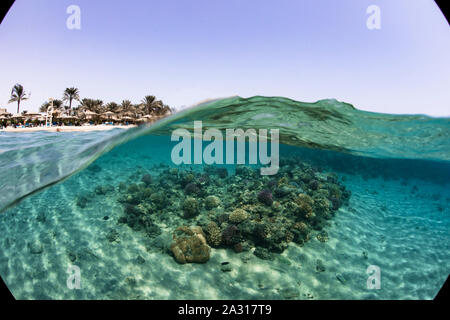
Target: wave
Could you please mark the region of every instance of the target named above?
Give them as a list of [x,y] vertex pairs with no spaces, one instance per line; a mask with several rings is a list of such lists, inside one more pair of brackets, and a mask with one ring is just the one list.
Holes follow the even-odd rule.
[[85,168],[96,159],[116,146],[143,135],[170,135],[176,128],[184,128],[193,132],[193,120],[201,120],[204,130],[212,128],[223,130],[228,128],[255,129],[279,129],[280,142],[287,145],[336,151],[364,157],[431,160],[446,162],[450,160],[450,118],[434,118],[423,115],[396,115],[367,112],[356,109],[353,105],[332,99],[320,100],[313,103],[306,103],[280,97],[265,97],[259,96],[244,98],[237,96],[218,100],[212,100],[182,111],[148,126],[144,126],[124,131],[120,129],[100,132],[66,133],[41,132],[37,133],[0,133],[0,173],[2,177],[0,184],[0,209],[3,210],[28,195],[52,184],[56,183]]
[[139,135],[143,128],[137,128],[124,131],[120,129],[115,129],[108,131],[86,132],[63,132],[55,133],[42,131],[31,133],[12,133],[6,132],[0,133],[0,174],[2,178],[0,182],[0,210],[4,210],[27,195],[67,178],[72,174],[86,167],[101,155],[118,145],[127,141]]
[[369,157],[384,158],[419,159],[425,160],[450,161],[450,118],[435,118],[423,115],[398,115],[369,112],[358,110],[353,105],[332,99],[319,100],[313,103],[306,103],[280,97],[267,97],[257,96],[249,98],[242,98],[237,96],[229,98],[207,102],[173,116],[165,127],[156,131],[166,134],[177,128],[183,128],[193,131],[193,120],[202,120],[202,125],[205,130],[210,128],[223,129],[229,128],[280,129],[280,143],[288,145],[331,150]]

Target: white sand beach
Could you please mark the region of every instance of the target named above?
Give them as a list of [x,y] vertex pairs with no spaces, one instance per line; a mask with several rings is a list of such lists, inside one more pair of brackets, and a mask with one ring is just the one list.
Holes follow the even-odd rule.
[[62,126],[42,127],[18,128],[8,127],[4,129],[0,129],[0,132],[34,132],[38,131],[59,132],[82,132],[99,131],[110,130],[115,128],[128,129],[137,126],[135,125],[126,125],[128,126],[120,125],[90,125],[88,126]]

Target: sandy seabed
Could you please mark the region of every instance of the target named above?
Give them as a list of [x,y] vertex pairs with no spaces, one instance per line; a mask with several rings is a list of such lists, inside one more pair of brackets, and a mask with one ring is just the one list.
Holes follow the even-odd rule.
[[[118,157],[112,157],[102,163],[100,172],[85,170],[65,181],[26,199],[16,207],[0,215],[0,274],[16,298],[21,299],[432,299],[442,286],[450,269],[449,212],[450,189],[448,185],[439,185],[418,180],[386,181],[380,178],[364,180],[361,176],[336,173],[345,179],[344,184],[352,193],[349,204],[339,209],[327,230],[330,241],[322,243],[314,237],[302,247],[293,243],[273,261],[261,260],[249,252],[236,253],[228,249],[211,249],[211,259],[205,264],[178,264],[164,248],[170,243],[171,233],[168,225],[159,225],[164,232],[153,240],[117,221],[123,214],[122,205],[117,202],[117,194],[113,193],[105,196],[95,196],[83,210],[76,206],[76,194],[92,192],[97,180],[115,185],[125,178],[116,172],[117,166],[130,173],[136,172],[136,163]],[[81,290],[67,289],[67,267],[75,264],[81,269]],[[373,291],[367,288],[367,267],[377,265],[381,271],[381,288]],[[222,262],[229,262],[232,271],[226,273],[221,270]],[[112,229],[117,233],[117,240],[112,242],[107,238]],[[148,164],[158,163],[158,149]],[[142,158],[136,158],[136,162],[143,165]]]

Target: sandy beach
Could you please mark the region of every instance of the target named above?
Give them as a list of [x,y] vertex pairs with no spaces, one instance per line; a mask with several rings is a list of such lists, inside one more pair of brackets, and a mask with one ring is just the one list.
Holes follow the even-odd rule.
[[44,127],[18,128],[8,127],[4,129],[0,129],[0,132],[32,132],[39,131],[60,132],[82,132],[99,131],[110,130],[116,128],[127,129],[137,126],[135,125],[130,125],[126,126],[120,125],[93,125],[91,126],[62,126]]

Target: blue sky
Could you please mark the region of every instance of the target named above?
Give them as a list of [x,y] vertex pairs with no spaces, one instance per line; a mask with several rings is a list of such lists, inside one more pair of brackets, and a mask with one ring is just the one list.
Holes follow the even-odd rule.
[[[325,98],[333,98],[354,104],[359,109],[390,113],[423,113],[436,116],[450,116],[450,63],[447,55],[450,50],[450,28],[433,0],[370,0],[317,0],[130,0],[126,1],[88,0],[17,0],[0,27],[0,105],[15,113],[16,104],[7,104],[12,86],[18,82],[31,92],[31,99],[23,103],[21,110],[36,111],[48,97],[61,98],[64,88],[73,86],[78,87],[82,97],[99,98],[105,102],[129,99],[136,103],[149,93],[176,108],[192,105],[205,99],[238,95],[245,97],[256,95],[283,96],[302,101],[314,101]],[[381,30],[370,30],[366,27],[367,7],[374,4],[381,8]],[[73,3],[81,8],[81,30],[68,30],[66,8]]]

